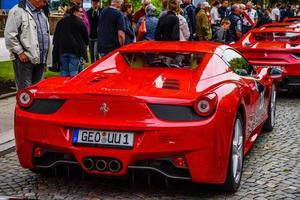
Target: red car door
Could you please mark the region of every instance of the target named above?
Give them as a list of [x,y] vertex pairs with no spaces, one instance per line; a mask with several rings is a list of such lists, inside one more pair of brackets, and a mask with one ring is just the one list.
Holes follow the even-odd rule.
[[250,92],[251,110],[251,114],[252,114],[250,122],[251,122],[251,132],[253,132],[264,120],[266,118],[268,105],[268,95],[267,89],[265,85],[266,78],[265,77],[261,77],[254,75],[256,76],[252,76],[242,77],[242,78],[245,82],[246,86]]
[[255,71],[251,64],[239,53],[232,49],[226,49],[223,54],[223,60],[229,65],[233,72],[234,72],[240,76],[242,85],[241,89],[245,99],[247,117],[246,130],[246,139],[248,139],[253,132],[260,124],[262,119],[265,115],[267,110],[266,102],[267,102],[265,83],[266,77],[262,76],[258,76]]

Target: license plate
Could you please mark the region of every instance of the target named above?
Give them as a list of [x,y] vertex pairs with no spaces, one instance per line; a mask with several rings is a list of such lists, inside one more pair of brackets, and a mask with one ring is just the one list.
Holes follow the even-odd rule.
[[111,131],[91,130],[79,129],[75,129],[73,130],[72,139],[72,144],[76,144],[97,145],[104,146],[127,147],[133,147],[134,135],[134,133],[130,132],[123,132]]

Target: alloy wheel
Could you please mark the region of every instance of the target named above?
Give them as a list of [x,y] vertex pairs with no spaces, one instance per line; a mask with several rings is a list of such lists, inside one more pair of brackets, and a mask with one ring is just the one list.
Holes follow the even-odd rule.
[[234,180],[238,184],[241,178],[242,169],[243,157],[243,128],[241,120],[238,118],[235,123],[234,132],[234,137],[232,143],[232,172]]
[[275,124],[275,120],[276,106],[276,92],[274,84],[272,87],[271,99],[270,104],[270,114],[272,128]]

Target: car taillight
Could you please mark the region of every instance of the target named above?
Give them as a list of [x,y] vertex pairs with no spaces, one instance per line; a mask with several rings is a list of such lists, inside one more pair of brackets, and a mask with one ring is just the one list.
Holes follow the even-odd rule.
[[30,91],[26,90],[22,90],[20,91],[19,91],[16,98],[17,98],[17,102],[19,106],[24,107],[26,108],[31,106],[33,102],[33,95]]
[[198,115],[206,117],[210,115],[215,111],[217,104],[217,95],[214,93],[209,93],[209,94],[199,97],[196,101],[194,105],[194,108],[196,112]]

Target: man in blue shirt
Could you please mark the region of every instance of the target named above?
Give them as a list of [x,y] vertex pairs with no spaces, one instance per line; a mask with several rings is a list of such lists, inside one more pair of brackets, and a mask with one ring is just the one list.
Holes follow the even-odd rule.
[[98,24],[98,51],[102,57],[120,47],[125,44],[125,25],[123,13],[120,10],[123,3],[123,0],[112,0],[111,2],[111,6],[107,8],[106,8],[101,12]]

